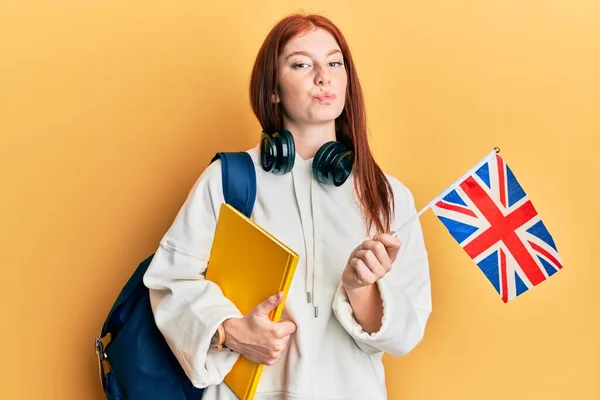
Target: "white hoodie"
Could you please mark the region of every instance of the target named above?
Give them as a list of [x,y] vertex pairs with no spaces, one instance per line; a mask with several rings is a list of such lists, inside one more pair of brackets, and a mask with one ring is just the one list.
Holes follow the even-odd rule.
[[[303,160],[297,153],[293,170],[285,175],[277,175],[261,169],[258,146],[247,151],[254,160],[257,179],[257,196],[252,218],[299,253],[300,258],[282,316],[296,323],[297,328],[286,349],[274,365],[265,367],[254,399],[333,400],[379,400],[387,398],[382,356],[384,352],[399,356],[408,353],[422,340],[431,308],[431,298],[428,261],[420,224],[417,218],[399,234],[402,245],[391,271],[378,282],[384,308],[381,330],[372,334],[366,333],[354,319],[351,306],[340,286],[342,272],[353,249],[368,237],[358,201],[355,197],[353,175],[340,187],[319,184],[311,175],[312,160]],[[210,339],[225,319],[242,316],[238,309],[224,296],[218,286],[200,276],[207,264],[218,214],[223,198],[220,161],[216,160],[202,173],[162,241],[144,278],[145,285],[149,288],[156,323],[194,386],[207,388],[202,399],[238,399],[222,381],[240,355],[226,350],[219,351],[209,345]],[[392,228],[396,229],[416,213],[411,192],[395,178],[386,175],[394,190],[396,213]]]

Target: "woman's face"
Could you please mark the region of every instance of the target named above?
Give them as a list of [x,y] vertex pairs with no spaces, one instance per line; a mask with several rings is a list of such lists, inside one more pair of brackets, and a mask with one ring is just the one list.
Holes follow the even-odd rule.
[[334,37],[324,29],[318,28],[291,39],[284,48],[278,60],[278,91],[273,95],[272,100],[282,104],[287,119],[295,125],[319,125],[333,122],[343,112],[347,83],[347,75],[342,54],[339,46]]

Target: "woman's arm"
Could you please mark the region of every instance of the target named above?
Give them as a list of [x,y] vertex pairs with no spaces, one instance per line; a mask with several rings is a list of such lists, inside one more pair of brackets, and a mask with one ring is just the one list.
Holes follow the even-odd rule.
[[229,318],[237,318],[242,317],[235,305],[227,299],[217,285],[202,278],[207,265],[216,225],[218,211],[223,200],[220,159],[209,165],[193,187],[170,228],[164,236],[144,277],[144,282],[150,291],[150,300],[156,324],[172,351],[187,375],[195,386],[202,387],[220,383],[236,361],[240,354],[228,351],[219,351],[210,345],[211,338],[222,322]]
[[[431,312],[431,291],[428,258],[419,220],[415,220],[399,234],[400,246],[397,255],[385,273],[372,286],[376,286],[377,290],[367,288],[363,294],[349,293],[344,284],[340,283],[333,305],[334,312],[341,324],[365,352],[372,353],[384,351],[394,355],[403,355],[412,350],[423,338],[426,323]],[[416,213],[412,194],[397,181],[392,180],[396,198],[396,216],[394,225],[399,226]],[[379,292],[380,310],[375,294]]]

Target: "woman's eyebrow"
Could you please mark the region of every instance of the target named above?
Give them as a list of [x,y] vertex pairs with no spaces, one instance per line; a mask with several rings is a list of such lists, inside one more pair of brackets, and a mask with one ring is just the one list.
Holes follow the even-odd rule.
[[[291,53],[286,57],[286,60],[291,57],[295,56],[300,55],[306,56],[312,58],[312,57],[308,52],[304,51],[295,51]],[[330,56],[337,53],[341,53],[341,50],[337,49],[333,49],[326,55],[329,56]]]

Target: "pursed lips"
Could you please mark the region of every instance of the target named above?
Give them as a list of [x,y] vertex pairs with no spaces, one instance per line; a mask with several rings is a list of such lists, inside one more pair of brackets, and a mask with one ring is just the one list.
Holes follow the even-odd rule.
[[323,102],[321,101],[334,100],[336,96],[336,95],[332,93],[326,92],[324,93],[320,93],[314,96],[313,97],[318,101]]

